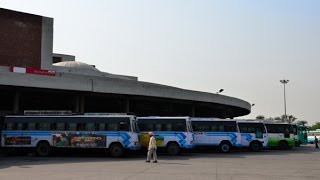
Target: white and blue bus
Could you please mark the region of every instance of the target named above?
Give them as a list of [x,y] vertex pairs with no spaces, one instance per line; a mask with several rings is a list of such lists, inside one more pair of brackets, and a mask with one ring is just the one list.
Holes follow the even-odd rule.
[[202,146],[215,146],[219,147],[219,151],[222,152],[226,153],[230,151],[232,147],[237,147],[241,146],[241,136],[239,132],[238,133],[237,122],[234,120],[210,118],[191,118],[193,130],[194,130],[194,142],[195,146],[201,147]]
[[139,143],[137,122],[135,116],[120,114],[110,114],[96,113],[80,115],[74,115],[70,112],[66,113],[46,112],[45,113],[41,112],[37,113],[32,112],[28,112],[23,115],[9,115],[5,117],[4,126],[1,137],[1,146],[4,148],[27,148],[32,149],[40,156],[49,156],[53,148],[105,148],[109,150],[110,155],[115,157],[122,156],[125,150],[137,150],[141,147]]
[[314,144],[315,139],[315,135],[320,141],[320,129],[318,129],[314,130],[308,131],[307,135],[307,139],[308,143],[313,144]]
[[261,148],[267,148],[268,146],[268,135],[264,123],[260,121],[242,120],[237,120],[238,128],[239,126],[239,131],[241,135],[241,147],[249,148],[252,151],[260,151]]
[[139,130],[141,131],[141,139],[140,143],[143,148],[148,146],[150,136],[149,136],[148,132],[153,132],[156,139],[157,144],[158,148],[166,150],[169,154],[175,155],[179,154],[181,149],[192,149],[194,145],[193,144],[193,132],[191,124],[189,117],[137,117]]

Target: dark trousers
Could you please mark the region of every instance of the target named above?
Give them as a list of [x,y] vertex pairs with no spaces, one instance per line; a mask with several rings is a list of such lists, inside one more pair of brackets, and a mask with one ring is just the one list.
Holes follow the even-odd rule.
[[319,149],[318,143],[315,143],[315,147]]

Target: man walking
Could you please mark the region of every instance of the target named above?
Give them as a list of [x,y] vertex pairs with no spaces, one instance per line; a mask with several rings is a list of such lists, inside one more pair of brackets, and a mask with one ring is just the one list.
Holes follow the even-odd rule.
[[315,146],[318,150],[319,149],[318,144],[319,142],[317,137],[315,135],[315,142],[314,140]]
[[157,159],[156,148],[157,150],[156,140],[154,136],[153,132],[149,132],[150,138],[148,148],[147,158],[146,162],[150,162],[151,156],[153,156],[153,163],[157,163]]

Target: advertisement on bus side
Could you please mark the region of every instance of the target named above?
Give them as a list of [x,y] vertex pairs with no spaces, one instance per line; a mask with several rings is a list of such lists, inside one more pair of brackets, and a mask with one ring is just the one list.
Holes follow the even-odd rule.
[[[147,132],[146,134],[141,134],[141,145],[146,147],[147,146],[149,145],[150,136]],[[161,147],[162,146],[164,145],[164,137],[160,135],[155,135],[156,142],[157,146]]]
[[5,145],[30,145],[31,143],[31,136],[16,136],[12,137],[7,137],[3,138],[5,139]]
[[57,133],[53,135],[53,146],[58,147],[68,147],[87,148],[99,148],[106,147],[106,136],[102,135],[90,134],[67,133]]

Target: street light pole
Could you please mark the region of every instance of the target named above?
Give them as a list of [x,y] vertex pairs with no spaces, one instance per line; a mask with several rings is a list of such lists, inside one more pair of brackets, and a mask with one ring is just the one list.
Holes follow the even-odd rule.
[[215,93],[218,94],[224,91],[224,89],[221,89],[217,92]]
[[290,81],[288,80],[284,79],[279,81],[283,84],[284,84],[284,106],[285,116],[285,120],[287,120],[286,105],[286,94],[285,85]]

